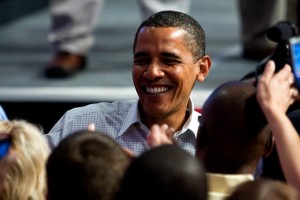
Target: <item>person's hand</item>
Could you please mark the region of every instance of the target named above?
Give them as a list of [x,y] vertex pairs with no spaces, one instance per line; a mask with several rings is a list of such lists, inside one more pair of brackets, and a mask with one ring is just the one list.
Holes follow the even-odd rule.
[[150,147],[154,147],[165,144],[173,144],[173,137],[174,129],[167,126],[169,125],[165,124],[164,124],[160,126],[156,124],[150,128],[150,131],[147,137],[147,142]]
[[133,158],[137,157],[135,153],[131,150],[126,147],[122,147],[122,148],[129,157]]
[[298,95],[298,90],[293,86],[294,80],[294,76],[291,70],[291,67],[287,64],[279,71],[275,74],[275,65],[274,61],[268,61],[265,68],[263,73],[258,82],[257,87],[257,98],[263,110],[266,111],[273,109],[278,109],[281,111],[286,112],[288,108],[295,100]]
[[89,131],[95,132],[95,128],[96,130],[95,125],[96,124],[90,123],[87,128],[88,128],[88,132]]

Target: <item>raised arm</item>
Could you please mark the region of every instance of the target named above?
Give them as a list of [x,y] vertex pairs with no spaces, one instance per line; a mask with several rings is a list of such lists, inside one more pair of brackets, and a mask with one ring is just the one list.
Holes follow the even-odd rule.
[[300,149],[300,140],[299,135],[286,114],[288,108],[295,100],[298,95],[298,90],[293,85],[294,79],[289,65],[285,65],[279,72],[275,73],[275,65],[273,61],[269,61],[257,85],[257,98],[268,121],[272,132],[275,138],[275,142],[283,171],[287,182],[300,190],[300,161],[299,157]]

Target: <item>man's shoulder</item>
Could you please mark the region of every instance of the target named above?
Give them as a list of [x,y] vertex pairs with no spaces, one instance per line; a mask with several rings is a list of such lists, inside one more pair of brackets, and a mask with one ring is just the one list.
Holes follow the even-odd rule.
[[117,113],[123,113],[129,110],[136,101],[137,100],[117,100],[119,101],[107,102],[102,102],[89,104],[81,107],[77,107],[72,109],[66,112],[70,115],[83,115],[92,113],[96,112],[97,113],[112,113],[110,112]]

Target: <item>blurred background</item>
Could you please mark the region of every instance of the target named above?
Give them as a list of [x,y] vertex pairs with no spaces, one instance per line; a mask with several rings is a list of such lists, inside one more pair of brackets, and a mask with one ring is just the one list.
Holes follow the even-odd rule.
[[[42,125],[47,133],[53,125],[63,114],[67,110],[73,107],[85,105],[89,103],[105,101],[114,101],[120,99],[133,99],[137,98],[131,77],[132,55],[132,45],[135,32],[141,21],[138,5],[135,0],[107,0],[102,11],[95,33],[96,43],[89,55],[88,69],[68,79],[47,79],[43,77],[43,70],[53,55],[53,50],[47,39],[50,26],[50,16],[47,0],[0,0],[0,103],[4,108],[10,118],[23,118]],[[249,60],[242,57],[240,39],[240,22],[236,0],[219,1],[215,0],[192,0],[190,15],[196,19],[202,26],[206,33],[207,43],[207,54],[212,57],[212,69],[208,77],[203,83],[195,85],[192,97],[197,108],[201,108],[203,103],[212,90],[222,83],[229,80],[238,80],[248,73],[254,70],[260,60]]]

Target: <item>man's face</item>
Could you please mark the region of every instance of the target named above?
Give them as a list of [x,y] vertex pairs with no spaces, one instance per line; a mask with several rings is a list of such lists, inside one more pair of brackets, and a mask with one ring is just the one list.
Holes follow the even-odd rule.
[[200,68],[198,62],[194,61],[192,53],[185,45],[184,38],[185,31],[179,28],[171,27],[144,27],[139,32],[136,45],[134,52],[134,61],[132,73],[133,81],[141,103],[145,113],[148,117],[157,117],[159,118],[171,115],[177,114],[180,110],[185,112],[191,91],[200,72]]

